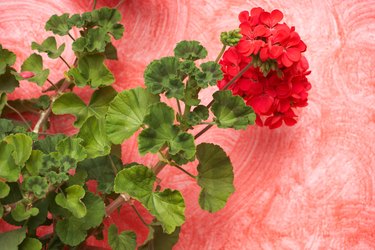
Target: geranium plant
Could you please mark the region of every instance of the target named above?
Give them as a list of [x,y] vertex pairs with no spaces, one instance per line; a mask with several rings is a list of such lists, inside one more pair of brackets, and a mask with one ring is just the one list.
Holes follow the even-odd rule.
[[[307,60],[302,54],[307,48],[294,28],[282,23],[283,15],[278,9],[270,12],[257,8],[239,14],[240,25],[238,29],[222,33],[220,39],[224,47],[214,61],[204,61],[208,51],[197,41],[182,41],[175,46],[174,55],[152,61],[144,71],[145,88],[139,87],[117,93],[111,86],[115,81],[115,77],[105,64],[106,60],[117,60],[116,48],[111,41],[121,39],[124,31],[119,10],[107,7],[80,14],[53,15],[46,23],[45,30],[54,33],[41,41],[32,42],[31,48],[36,51],[24,61],[20,69],[13,68],[16,58],[15,54],[0,45],[0,215],[6,222],[20,228],[0,234],[0,246],[5,249],[80,249],[90,235],[102,240],[103,232],[108,235],[108,244],[113,249],[136,249],[136,234],[131,231],[118,232],[117,225],[104,226],[105,219],[123,206],[133,206],[135,213],[149,229],[149,238],[137,249],[171,249],[178,240],[180,228],[185,222],[185,203],[180,191],[161,187],[157,175],[164,168],[177,168],[196,181],[201,189],[198,202],[201,208],[213,213],[222,209],[235,189],[233,182],[233,168],[229,157],[220,146],[206,142],[197,144],[195,140],[213,126],[221,128],[244,129],[255,123],[273,128],[296,123],[295,108],[307,106],[307,92],[311,87],[306,77],[309,73]],[[152,166],[145,166],[136,162],[126,163],[121,161],[120,145],[136,133],[139,155],[157,154],[160,160]],[[50,85],[43,95],[36,99],[7,101],[7,94],[13,92],[22,79],[41,86]],[[50,117],[67,114],[75,116],[74,124],[78,132],[72,136],[48,133]],[[67,65],[59,82],[49,81],[50,70],[44,68],[42,54],[46,54],[50,60],[61,60]],[[58,44],[55,36],[70,36],[76,60],[67,62],[62,56],[66,44]],[[203,105],[199,97],[200,90],[217,85],[220,89],[213,93],[212,100],[208,105]],[[146,223],[133,204],[135,200],[141,203],[154,218],[150,225]],[[95,90],[88,104],[73,90],[88,86]],[[189,172],[183,166],[191,161],[197,164],[197,176]],[[31,123],[24,117],[25,113],[38,114],[37,123]],[[176,100],[176,111],[162,100],[162,96]],[[40,227],[50,227],[50,233],[40,234]],[[71,29],[79,30],[80,37],[72,37]],[[88,181],[98,184],[91,188]]]

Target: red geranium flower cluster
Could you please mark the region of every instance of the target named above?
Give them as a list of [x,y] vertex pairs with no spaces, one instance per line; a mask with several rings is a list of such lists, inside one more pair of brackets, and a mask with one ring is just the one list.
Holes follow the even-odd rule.
[[[250,11],[252,12],[244,11],[239,14],[240,26],[240,30],[242,37],[237,45],[228,49],[224,54],[220,63],[225,76],[218,84],[219,88],[223,89],[227,87],[236,95],[242,96],[248,105],[252,107],[257,115],[256,123],[261,126],[265,125],[272,129],[282,126],[283,121],[286,125],[291,126],[296,123],[296,115],[293,110],[297,107],[302,107],[307,106],[308,91],[311,87],[311,85],[306,77],[310,72],[308,63],[306,59],[302,54],[306,49],[306,45],[300,38],[294,27],[289,27],[287,24],[279,22],[283,19],[283,14],[278,10],[274,10],[270,13],[265,11],[261,8],[255,8]],[[239,78],[228,87],[227,85],[240,71],[246,67],[251,62],[251,67]]]

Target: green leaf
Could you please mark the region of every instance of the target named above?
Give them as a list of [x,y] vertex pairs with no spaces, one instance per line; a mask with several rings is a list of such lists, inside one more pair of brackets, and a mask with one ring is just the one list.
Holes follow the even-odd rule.
[[203,143],[197,146],[197,159],[199,160],[198,171],[198,185],[202,188],[199,199],[199,203],[202,209],[206,210],[212,213],[222,209],[225,205],[229,197],[234,191],[233,181],[234,177],[232,164],[225,152],[220,146],[208,143]]
[[16,164],[14,159],[12,155],[14,151],[14,147],[12,145],[8,144],[4,141],[0,141],[0,177],[5,179],[8,181],[17,181],[19,177],[20,171],[20,167]]
[[195,106],[199,105],[200,101],[199,97],[200,87],[198,87],[196,80],[192,78],[190,78],[186,87],[183,100],[184,101],[186,105]]
[[4,213],[4,208],[0,203],[0,219],[3,217]]
[[215,86],[219,80],[223,79],[223,73],[219,64],[214,62],[207,62],[200,65],[202,71],[197,74],[196,77],[197,85],[202,88],[205,88],[209,86]]
[[68,156],[78,162],[84,160],[87,156],[85,148],[81,145],[82,139],[69,137],[59,143],[56,147],[56,148],[60,155]]
[[193,111],[188,114],[187,119],[187,124],[190,126],[194,126],[201,123],[203,121],[207,120],[209,116],[209,112],[206,106],[200,105],[196,107],[195,107]]
[[180,64],[179,60],[175,57],[164,57],[159,60],[155,60],[148,65],[144,73],[144,77],[147,88],[151,93],[156,94],[162,93],[166,92],[166,96],[169,98],[174,97],[179,99],[183,98],[184,90],[184,85],[180,77],[180,71],[179,73]]
[[214,99],[214,102],[211,109],[215,116],[215,121],[218,127],[223,128],[246,129],[248,125],[254,124],[256,116],[252,108],[246,105],[243,99],[239,96],[233,96],[232,92],[228,90],[224,91],[218,91],[213,95]]
[[100,28],[94,28],[96,29],[92,29],[88,30],[87,34],[83,37],[78,38],[77,40],[73,42],[72,47],[73,51],[78,52],[105,52],[106,45],[111,42],[110,41],[110,37],[104,29]]
[[150,107],[149,115],[145,116],[144,123],[148,125],[149,127],[141,132],[138,138],[139,149],[139,153],[143,155],[149,152],[156,153],[166,144],[170,149],[169,153],[172,155],[181,154],[187,159],[194,157],[195,153],[195,147],[193,135],[180,131],[177,125],[173,125],[174,119],[174,110],[164,103],[156,103]]
[[5,69],[5,73],[1,74],[0,77],[0,92],[10,93],[14,91],[15,89],[15,88],[19,87],[19,83],[14,74],[12,73],[16,71],[12,68],[7,66]]
[[87,231],[92,228],[99,226],[102,222],[105,214],[105,206],[101,198],[96,196],[88,191],[83,199],[85,206],[89,208],[85,216],[81,218],[77,218],[73,216],[67,218],[62,220],[58,221],[55,229],[58,236],[62,242],[71,246],[76,246],[86,239]]
[[109,157],[112,157],[114,166],[117,172],[122,169],[122,164],[121,159],[109,155],[92,159],[86,159],[78,164],[77,171],[86,171],[88,175],[88,179],[92,180],[96,180],[98,183],[97,190],[104,193],[108,194],[113,191],[113,185],[115,177],[113,168],[112,163]]
[[70,211],[75,217],[80,218],[84,217],[86,215],[87,211],[85,204],[83,203],[81,199],[84,198],[85,194],[85,190],[81,186],[77,185],[73,185],[65,189],[66,196],[65,194],[59,193],[55,198],[55,202],[60,206]]
[[108,43],[105,48],[104,54],[105,54],[106,59],[111,60],[118,60],[118,56],[116,47],[111,43]]
[[82,125],[89,117],[94,116],[99,119],[104,117],[108,109],[109,104],[116,95],[117,92],[110,86],[102,88],[95,91],[92,96],[89,104],[87,105],[75,94],[71,92],[62,95],[53,103],[52,110],[54,114],[62,115],[63,114],[72,114],[77,118],[74,124],[77,127],[81,127]]
[[115,224],[111,224],[108,230],[108,242],[112,249],[115,250],[135,250],[137,245],[136,238],[136,234],[132,231],[124,231],[119,234],[118,235],[118,230]]
[[108,136],[112,143],[119,144],[123,142],[124,140],[129,138],[140,128],[147,113],[149,106],[154,103],[159,102],[159,96],[154,95],[149,93],[144,89],[139,87],[134,89],[126,90],[120,93],[118,93],[109,106],[106,118],[106,131]]
[[175,231],[171,234],[164,233],[162,227],[158,224],[155,223],[150,226],[150,229],[149,234],[147,240],[137,249],[140,250],[172,250],[173,246],[178,242],[180,230],[180,227],[177,227]]
[[14,147],[15,150],[14,150],[12,154],[15,160],[15,163],[20,166],[23,166],[25,163],[29,158],[31,154],[32,148],[33,143],[32,138],[24,134],[18,133],[16,134],[10,135],[4,138],[3,140]]
[[10,250],[18,250],[18,247],[26,237],[26,228],[21,228],[16,230],[10,231],[3,233],[0,234],[0,244],[3,249]]
[[65,13],[65,14],[58,16],[59,15],[54,15],[50,17],[45,26],[45,28],[47,31],[51,31],[55,34],[62,36],[67,35],[72,27],[68,22],[69,18],[69,14]]
[[54,192],[50,192],[45,199],[41,199],[37,201],[33,204],[34,207],[39,209],[39,213],[36,216],[30,217],[28,221],[27,220],[27,225],[29,232],[37,229],[37,227],[38,227],[46,222],[48,213],[48,209],[51,202],[52,201],[53,201],[55,194]]
[[10,191],[10,187],[4,182],[0,182],[0,199],[5,197],[8,196],[8,195]]
[[18,222],[20,222],[26,220],[32,216],[36,216],[39,212],[39,209],[34,207],[30,208],[25,207],[25,205],[21,203],[18,203],[15,208],[11,211],[11,214],[14,220]]
[[194,61],[200,59],[204,59],[207,55],[207,50],[197,41],[180,41],[176,46],[174,50],[174,53],[177,58],[181,58],[187,60],[192,60]]
[[15,203],[23,199],[22,193],[21,192],[20,187],[18,182],[7,182],[8,186],[9,186],[11,191],[9,193],[5,198],[1,199],[0,198],[0,203],[4,205]]
[[42,248],[42,244],[38,239],[34,238],[26,238],[22,243],[20,246],[20,250],[41,250]]
[[12,66],[15,63],[16,59],[16,55],[12,52],[6,49],[3,49],[2,45],[0,43],[0,59],[1,57],[0,64],[0,75],[4,74],[5,73],[7,68]]
[[120,39],[123,35],[124,29],[123,25],[119,23],[121,20],[121,13],[115,8],[109,8],[106,7],[92,11],[92,14],[91,14],[93,22],[98,24],[103,29],[107,32],[111,34],[116,40]]
[[92,55],[86,55],[82,57],[78,60],[78,67],[72,69],[68,71],[68,75],[73,78],[77,86],[82,87],[88,85],[94,88],[98,87],[103,86],[111,85],[115,80],[114,76],[108,69],[104,63],[105,56],[97,54]]
[[26,163],[26,168],[29,174],[34,176],[39,174],[39,170],[42,168],[43,164],[43,152],[39,150],[32,150],[31,154],[29,158]]
[[62,46],[57,47],[57,45],[55,37],[51,36],[52,37],[49,37],[40,44],[36,43],[37,42],[32,42],[31,48],[34,50],[38,50],[36,51],[41,52],[47,53],[48,57],[54,59],[58,58],[61,55],[65,48],[65,44],[60,45]]
[[63,134],[56,134],[54,135],[49,135],[44,138],[44,139],[36,141],[34,144],[34,149],[39,150],[46,154],[57,151],[56,150],[56,145],[68,137]]
[[153,192],[153,187],[156,177],[153,171],[142,165],[137,165],[124,169],[118,173],[115,179],[115,184],[114,189],[116,193],[127,193],[134,198],[138,200],[161,222],[164,229],[168,234],[174,232],[175,228],[182,225],[185,220],[184,212],[185,210],[185,206],[183,198],[179,191],[175,190],[166,189],[162,192]]
[[[43,60],[41,56],[37,54],[32,54],[25,60],[21,67],[21,72],[28,71],[32,72],[36,75],[32,77],[27,79],[28,81],[36,83],[40,86],[42,86],[46,81],[50,72],[49,69],[43,69]],[[22,77],[19,78],[22,79]]]
[[80,132],[78,133],[78,137],[83,139],[82,145],[86,148],[87,156],[89,158],[95,158],[101,156],[108,155],[111,149],[110,144],[105,131],[105,125],[103,119],[98,120],[96,117],[92,116],[92,117],[88,118],[82,126]]
[[22,182],[23,189],[29,192],[31,192],[38,198],[43,198],[46,194],[48,190],[48,185],[47,180],[45,177],[37,176],[30,176],[25,178],[23,184]]

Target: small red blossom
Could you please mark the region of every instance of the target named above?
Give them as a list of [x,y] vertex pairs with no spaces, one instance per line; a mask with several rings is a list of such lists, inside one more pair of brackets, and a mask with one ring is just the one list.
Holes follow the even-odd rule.
[[[244,11],[239,14],[239,19],[241,23],[239,26],[243,37],[237,45],[228,49],[224,54],[220,62],[224,77],[218,84],[219,89],[228,88],[236,95],[242,96],[247,104],[253,108],[256,115],[256,124],[260,126],[266,126],[272,129],[280,127],[283,123],[289,126],[296,124],[296,115],[294,111],[297,107],[302,107],[307,106],[308,98],[308,92],[312,87],[306,76],[310,74],[308,61],[303,55],[307,47],[293,27],[289,27],[286,23],[280,23],[283,18],[283,13],[278,10],[267,12],[260,8],[254,8],[250,12]],[[228,83],[245,67],[252,62],[252,65],[242,76],[229,86]]]
[[25,72],[21,72],[20,75],[22,77],[25,79],[28,79],[34,77],[35,75],[33,72],[29,71],[23,71]]

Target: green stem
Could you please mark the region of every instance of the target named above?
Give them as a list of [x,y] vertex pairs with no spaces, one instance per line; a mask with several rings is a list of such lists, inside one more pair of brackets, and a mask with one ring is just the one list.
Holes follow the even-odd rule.
[[213,127],[213,124],[209,124],[211,125],[208,125],[198,133],[194,136],[194,139],[196,139],[200,137],[202,135],[212,127]]
[[68,36],[74,41],[75,41],[74,37],[69,33],[68,32]]
[[6,106],[7,107],[16,113],[22,120],[31,132],[32,130],[32,129],[28,122],[27,121],[19,111],[7,103],[5,104]]
[[178,107],[178,111],[180,115],[182,115],[182,111],[180,101],[176,98],[177,105]]
[[215,61],[217,63],[218,63],[224,53],[226,49],[226,45],[223,45],[223,46],[220,52]]
[[69,69],[72,68],[70,66],[65,59],[61,56],[58,57],[66,64]]
[[137,209],[134,204],[131,204],[132,209],[133,209],[143,224],[147,227],[148,227],[148,225],[142,216]]
[[97,0],[94,0],[92,10],[95,10],[96,8]]
[[57,86],[49,79],[47,77],[47,81],[57,90],[58,90]]
[[[251,62],[244,68],[235,76],[226,84],[222,90],[226,90],[238,79],[252,66],[252,62]],[[213,99],[207,106],[207,108],[210,108],[212,105],[214,101]]]
[[183,172],[194,179],[198,178],[192,174],[181,167],[177,165],[172,165]]
[[112,169],[116,177],[117,173],[117,169],[115,165],[111,156],[112,155],[108,155],[108,157],[110,161]]

